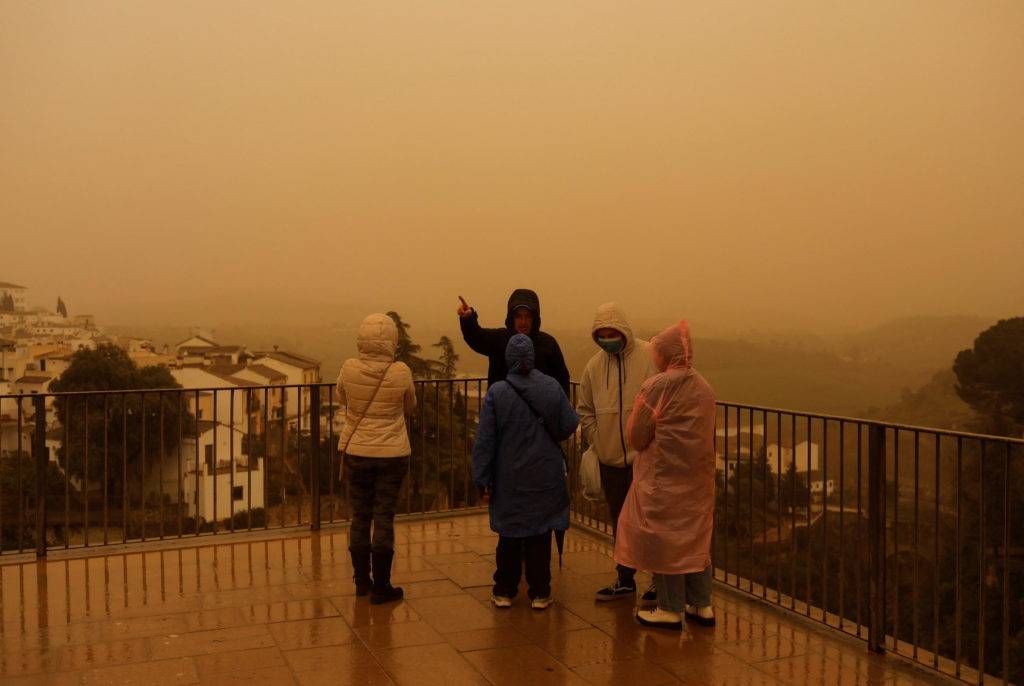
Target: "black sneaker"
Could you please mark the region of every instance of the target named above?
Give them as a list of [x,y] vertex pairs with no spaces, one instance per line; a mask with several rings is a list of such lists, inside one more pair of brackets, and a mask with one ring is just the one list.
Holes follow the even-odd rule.
[[616,582],[609,586],[598,590],[595,594],[595,599],[599,601],[610,601],[629,596],[634,596],[636,592],[636,588],[635,583],[631,585],[627,585],[616,579]]
[[652,584],[642,595],[637,605],[642,608],[648,608],[657,607],[657,594],[656,587]]

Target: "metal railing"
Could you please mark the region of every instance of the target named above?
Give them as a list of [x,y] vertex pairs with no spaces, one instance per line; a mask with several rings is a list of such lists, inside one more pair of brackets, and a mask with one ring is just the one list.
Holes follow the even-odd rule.
[[[712,557],[717,581],[862,640],[874,651],[890,651],[966,682],[1021,682],[1024,631],[1024,527],[1013,527],[1024,497],[1024,441],[739,404],[719,403],[716,434],[717,486]],[[350,519],[337,436],[340,420],[333,384],[118,391],[0,396],[0,555],[49,551],[293,527],[317,528]],[[471,477],[471,450],[487,381],[482,379],[416,380],[418,406],[409,420],[412,463],[399,500],[399,515],[475,510],[483,506]],[[579,434],[565,441],[573,523],[611,534],[606,504],[583,499],[578,488]]]

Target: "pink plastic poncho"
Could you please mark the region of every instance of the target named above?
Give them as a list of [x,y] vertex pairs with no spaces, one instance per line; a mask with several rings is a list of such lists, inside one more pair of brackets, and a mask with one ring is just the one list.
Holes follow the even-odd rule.
[[659,372],[645,382],[636,398],[627,429],[628,440],[639,453],[633,465],[633,481],[618,520],[614,556],[616,563],[653,573],[674,574],[701,572],[709,565],[715,494],[715,464],[714,437],[716,414],[715,396],[710,386],[692,367],[692,353],[688,324],[684,320],[659,334],[649,342]]

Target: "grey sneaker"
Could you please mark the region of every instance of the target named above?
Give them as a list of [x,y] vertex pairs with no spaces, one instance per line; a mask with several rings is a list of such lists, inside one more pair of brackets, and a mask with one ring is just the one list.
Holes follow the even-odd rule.
[[495,607],[500,608],[510,608],[512,605],[512,599],[508,597],[496,595],[492,594],[491,600]]
[[531,607],[536,610],[544,610],[553,603],[553,597],[550,595],[542,598],[534,598],[531,603]]
[[617,579],[612,585],[598,590],[595,594],[595,599],[599,601],[610,601],[629,596],[634,596],[636,592],[635,582],[633,585],[625,585]]

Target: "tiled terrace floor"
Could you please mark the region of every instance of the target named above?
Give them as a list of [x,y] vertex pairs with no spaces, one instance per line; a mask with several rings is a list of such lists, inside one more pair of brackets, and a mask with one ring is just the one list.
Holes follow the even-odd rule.
[[733,684],[747,686],[774,684],[884,685],[934,683],[930,677],[890,659],[868,654],[862,645],[728,592],[715,591],[719,627],[678,632],[643,630],[634,621],[628,601],[599,605],[591,593],[610,579],[609,546],[585,533],[569,532],[563,569],[555,575],[556,604],[544,612],[531,610],[521,595],[512,610],[497,610],[488,603],[495,540],[482,515],[399,523],[395,580],[405,586],[407,601],[378,607],[353,596],[345,530],[265,539],[201,540],[201,546],[111,552],[102,556],[0,565],[0,610],[2,614],[0,682],[7,686],[30,684],[137,684],[290,685],[403,684],[456,686],[462,684]]

